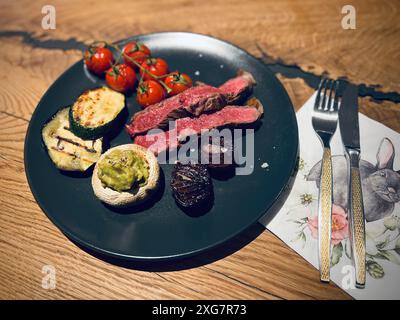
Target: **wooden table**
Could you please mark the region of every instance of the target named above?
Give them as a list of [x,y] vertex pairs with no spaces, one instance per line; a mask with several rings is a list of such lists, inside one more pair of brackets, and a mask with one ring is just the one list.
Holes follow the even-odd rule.
[[[0,68],[1,72],[0,111],[0,298],[67,299],[115,298],[122,299],[230,299],[317,299],[346,299],[351,298],[334,285],[322,285],[318,279],[319,272],[272,234],[258,224],[219,250],[180,263],[178,272],[175,265],[114,265],[94,257],[72,243],[47,219],[34,200],[25,177],[23,159],[24,138],[30,117],[40,98],[55,79],[67,68],[82,57],[79,48],[94,40],[114,41],[135,34],[163,31],[188,31],[207,34],[232,42],[265,61],[284,84],[297,110],[313,92],[321,74],[325,73],[334,78],[343,77],[361,86],[363,96],[360,100],[361,112],[400,132],[400,46],[399,1],[351,0],[357,11],[357,30],[344,30],[341,26],[341,9],[348,1],[291,0],[271,1],[235,1],[215,0],[209,3],[184,0],[148,2],[144,0],[136,1],[50,1],[56,8],[56,30],[43,30],[41,26],[42,8],[48,1],[2,1],[0,5]],[[54,265],[57,272],[57,286],[55,290],[46,290],[41,287],[43,265]]]

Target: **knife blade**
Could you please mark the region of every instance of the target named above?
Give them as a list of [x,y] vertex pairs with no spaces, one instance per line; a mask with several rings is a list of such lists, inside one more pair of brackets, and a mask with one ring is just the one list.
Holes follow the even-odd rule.
[[352,84],[348,84],[343,94],[341,103],[339,111],[339,123],[342,140],[345,147],[360,150],[359,126],[358,115],[358,87]]
[[355,287],[364,289],[366,277],[366,263],[365,220],[363,204],[362,187],[362,182],[359,169],[360,153],[360,140],[358,114],[358,90],[355,85],[349,84],[345,89],[339,111],[339,123],[341,135],[347,161],[348,201],[348,210],[350,238],[353,265],[355,268]]

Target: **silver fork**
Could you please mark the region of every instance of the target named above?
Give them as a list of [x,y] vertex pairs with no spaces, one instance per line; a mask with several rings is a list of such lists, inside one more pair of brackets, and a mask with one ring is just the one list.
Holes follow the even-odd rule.
[[339,82],[323,78],[320,82],[312,116],[312,123],[314,130],[317,134],[323,146],[323,155],[322,159],[318,205],[318,240],[320,277],[321,281],[329,282],[330,278],[331,238],[331,223],[332,201],[332,168],[330,144],[331,139],[336,130],[338,118],[338,92]]

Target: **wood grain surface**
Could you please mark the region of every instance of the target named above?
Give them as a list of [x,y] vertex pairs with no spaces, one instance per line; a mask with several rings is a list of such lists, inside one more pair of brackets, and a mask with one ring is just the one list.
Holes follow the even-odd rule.
[[[0,3],[0,66],[1,70],[0,107],[0,299],[257,299],[350,299],[348,295],[332,284],[327,285],[319,283],[319,273],[291,249],[260,225],[255,226],[221,248],[191,259],[167,264],[127,264],[121,261],[108,261],[95,256],[72,243],[48,220],[33,198],[25,177],[23,159],[23,147],[26,130],[32,113],[41,97],[56,78],[66,69],[81,58],[81,49],[93,40],[115,41],[136,34],[164,31],[189,31],[211,35],[231,42],[247,50],[267,63],[285,86],[297,111],[314,91],[320,75],[326,74],[334,78],[345,78],[359,86],[361,112],[400,132],[400,72],[399,19],[400,3],[396,1],[355,0],[350,2],[357,10],[357,30],[344,30],[341,26],[341,9],[348,1],[291,0],[271,1],[190,1],[186,0],[158,1],[152,6],[148,1],[51,1],[56,9],[56,30],[43,30],[41,26],[42,8],[48,1],[2,1]],[[53,264],[57,273],[56,290],[42,289],[42,267]]]

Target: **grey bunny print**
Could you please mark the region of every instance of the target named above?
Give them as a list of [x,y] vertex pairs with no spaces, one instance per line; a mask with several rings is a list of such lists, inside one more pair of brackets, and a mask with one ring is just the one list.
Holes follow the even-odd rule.
[[[362,183],[363,198],[365,215],[367,222],[375,221],[383,218],[389,215],[393,212],[395,204],[400,201],[400,171],[393,171],[393,165],[395,154],[393,143],[387,138],[383,138],[377,152],[377,163],[373,166],[370,162],[363,160],[360,161],[360,171]],[[348,193],[347,174],[347,164],[344,156],[333,156],[332,160],[334,189],[333,187],[333,203],[342,207],[347,211],[348,206],[347,191]],[[315,181],[319,189],[319,183],[321,166],[321,162],[317,162],[312,168],[307,176],[307,181]]]

